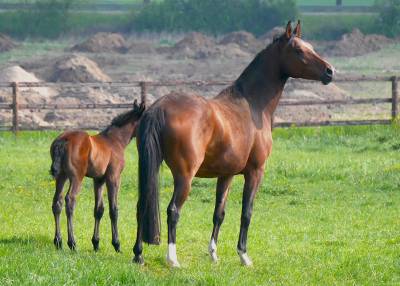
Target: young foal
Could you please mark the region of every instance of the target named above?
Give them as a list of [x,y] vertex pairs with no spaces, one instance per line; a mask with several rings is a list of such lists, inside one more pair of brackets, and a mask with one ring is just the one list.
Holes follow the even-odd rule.
[[142,255],[142,242],[160,244],[160,226],[158,202],[158,189],[157,178],[160,165],[163,159],[171,170],[174,180],[174,193],[167,209],[168,237],[168,247],[167,262],[173,266],[179,266],[176,253],[176,228],[182,207],[190,191],[193,177],[217,177],[216,201],[213,219],[214,224],[209,245],[209,252],[213,261],[217,260],[217,242],[219,230],[225,215],[224,209],[229,187],[234,175],[243,174],[245,181],[243,193],[240,230],[237,251],[243,265],[252,265],[246,249],[248,228],[250,224],[254,199],[263,177],[265,163],[272,149],[271,121],[286,82],[289,77],[317,80],[327,85],[333,78],[333,67],[319,56],[310,45],[302,40],[299,22],[293,32],[289,21],[285,33],[259,53],[234,83],[210,101],[202,97],[179,94],[170,94],[159,99],[143,115],[138,128],[139,176],[138,226],[136,243],[133,249],[135,255],[134,261],[140,264],[144,263]]
[[112,243],[116,251],[120,252],[117,223],[118,216],[117,197],[120,184],[120,175],[124,167],[124,151],[136,133],[136,127],[144,109],[143,103],[139,106],[135,100],[132,110],[116,117],[108,127],[97,135],[91,136],[83,131],[67,131],[58,136],[53,142],[50,149],[52,163],[50,172],[56,181],[56,188],[52,208],[55,220],[55,234],[54,243],[57,248],[62,248],[62,240],[60,230],[60,215],[62,208],[63,187],[68,178],[70,185],[65,198],[68,229],[68,246],[73,251],[76,247],[73,230],[73,214],[77,196],[81,188],[82,181],[85,176],[93,178],[95,199],[94,214],[95,220],[94,233],[92,239],[94,250],[99,250],[99,226],[104,210],[102,195],[102,186],[106,182],[109,204],[109,212],[112,228]]

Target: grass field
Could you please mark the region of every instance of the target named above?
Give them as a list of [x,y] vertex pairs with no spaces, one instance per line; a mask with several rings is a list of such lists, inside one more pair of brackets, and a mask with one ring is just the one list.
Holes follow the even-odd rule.
[[[167,168],[163,168],[162,175],[161,207],[163,218],[162,245],[158,247],[145,246],[146,266],[140,267],[131,263],[135,231],[135,216],[137,164],[137,156],[133,143],[127,150],[127,167],[124,173],[120,198],[120,233],[122,253],[116,255],[111,246],[109,218],[105,214],[101,227],[100,252],[94,253],[90,242],[93,226],[91,182],[87,181],[78,200],[75,216],[75,229],[78,251],[70,252],[65,245],[63,251],[56,251],[53,246],[53,221],[51,206],[54,184],[48,174],[49,164],[48,148],[55,132],[23,132],[16,141],[10,133],[0,133],[0,222],[0,285],[151,285],[155,284],[176,285],[384,285],[400,284],[400,130],[392,125],[384,127],[305,128],[275,129],[274,134],[274,152],[269,161],[264,181],[256,199],[253,220],[250,228],[248,249],[254,263],[252,268],[241,267],[235,250],[239,227],[243,178],[235,178],[227,207],[227,215],[221,231],[219,246],[220,263],[214,266],[207,255],[207,247],[212,225],[215,180],[198,179],[194,181],[191,195],[182,212],[177,234],[178,256],[182,265],[182,269],[170,269],[165,265],[166,239],[165,209],[172,192],[172,180]],[[66,221],[63,213],[62,224],[64,244],[66,240]]]

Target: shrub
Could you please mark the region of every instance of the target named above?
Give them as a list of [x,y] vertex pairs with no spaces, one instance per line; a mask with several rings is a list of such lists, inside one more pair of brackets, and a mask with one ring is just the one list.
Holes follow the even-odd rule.
[[136,30],[165,31],[200,31],[214,34],[230,32],[236,30],[246,30],[257,35],[261,34],[275,26],[282,25],[287,19],[294,19],[297,14],[297,7],[294,0],[201,0],[165,0],[160,2],[153,2],[142,9],[134,18],[132,24],[132,28]]
[[383,33],[390,37],[394,37],[400,34],[400,0],[378,0],[376,3],[379,12],[379,16],[377,22],[377,24],[380,28]]

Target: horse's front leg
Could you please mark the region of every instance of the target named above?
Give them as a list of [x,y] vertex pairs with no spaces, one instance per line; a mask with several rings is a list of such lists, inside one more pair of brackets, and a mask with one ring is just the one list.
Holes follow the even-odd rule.
[[95,222],[94,231],[93,235],[92,240],[93,247],[95,251],[98,251],[99,247],[99,232],[100,222],[104,212],[104,205],[102,195],[103,190],[102,187],[104,183],[104,180],[100,179],[94,179],[94,194],[95,198],[94,213]]
[[257,192],[263,176],[264,168],[257,169],[253,169],[248,171],[244,174],[245,180],[244,188],[243,192],[242,205],[241,222],[239,238],[237,249],[242,265],[249,266],[253,264],[247,253],[246,244],[247,246],[247,234],[251,219],[253,206],[254,198]]
[[217,262],[218,259],[217,254],[217,243],[219,231],[221,225],[224,219],[225,215],[225,208],[226,200],[228,195],[230,183],[231,183],[233,176],[229,176],[227,177],[219,177],[217,182],[216,193],[216,197],[215,208],[213,218],[213,229],[208,249],[210,255],[213,262]]
[[108,192],[109,210],[109,214],[111,222],[112,234],[112,244],[116,252],[120,252],[120,244],[118,232],[118,194],[120,183],[120,178],[119,173],[118,175],[112,176],[106,179],[106,183]]

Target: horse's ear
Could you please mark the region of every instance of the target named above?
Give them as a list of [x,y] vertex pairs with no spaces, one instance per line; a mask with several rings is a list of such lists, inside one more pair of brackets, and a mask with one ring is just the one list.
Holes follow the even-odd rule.
[[290,39],[292,35],[292,30],[291,21],[288,21],[286,28],[285,34],[288,40],[289,39]]
[[299,38],[301,38],[301,24],[299,19],[298,22],[294,30],[294,34]]
[[133,108],[138,108],[139,106],[137,103],[137,99],[135,99],[133,104]]

